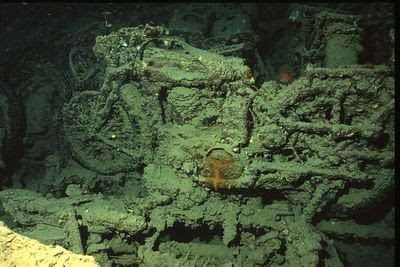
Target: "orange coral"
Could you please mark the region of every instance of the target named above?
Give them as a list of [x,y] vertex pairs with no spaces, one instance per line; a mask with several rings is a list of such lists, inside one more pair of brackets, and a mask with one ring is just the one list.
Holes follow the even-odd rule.
[[253,76],[252,72],[250,68],[248,68],[245,72],[245,76],[247,79],[251,79]]
[[287,85],[293,82],[294,78],[289,72],[285,71],[282,71],[278,72],[277,78],[278,82],[283,84]]
[[230,189],[234,184],[235,180],[240,174],[240,165],[231,154],[222,149],[215,149],[210,151],[204,159],[205,167],[204,174],[207,178],[205,182],[207,186],[211,187],[215,190],[222,189],[220,188],[226,189],[224,188]]

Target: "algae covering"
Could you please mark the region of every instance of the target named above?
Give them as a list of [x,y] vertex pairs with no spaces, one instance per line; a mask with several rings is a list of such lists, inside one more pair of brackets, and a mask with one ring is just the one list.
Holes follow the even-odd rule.
[[[303,4],[192,4],[162,5],[148,4],[83,6],[63,5],[72,13],[62,14],[62,8],[53,10],[60,20],[50,21],[42,33],[57,32],[56,36],[45,35],[55,46],[55,54],[37,60],[43,48],[23,49],[0,54],[1,72],[4,76],[13,72],[4,66],[16,61],[15,56],[27,52],[17,76],[4,79],[0,96],[0,169],[2,181],[0,219],[13,230],[48,245],[59,245],[73,252],[92,256],[103,266],[357,266],[391,265],[394,257],[394,94],[394,19],[391,4],[362,5],[354,4],[307,5]],[[59,28],[69,15],[78,19],[63,30]],[[1,32],[12,43],[11,29]],[[26,35],[34,43],[39,37]]]

